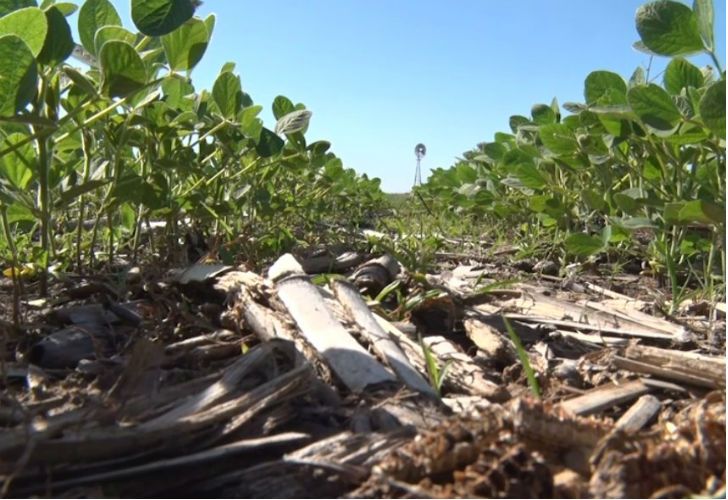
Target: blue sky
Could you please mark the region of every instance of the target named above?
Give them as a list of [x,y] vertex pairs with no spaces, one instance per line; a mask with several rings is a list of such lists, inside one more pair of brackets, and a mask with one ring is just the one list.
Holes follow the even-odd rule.
[[[642,0],[501,0],[283,0],[278,2],[237,0],[205,0],[198,13],[202,18],[213,12],[218,16],[212,41],[200,64],[193,70],[192,79],[197,89],[210,88],[221,66],[227,61],[235,62],[245,90],[265,109],[262,117],[270,129],[274,126],[270,103],[280,93],[314,111],[307,140],[328,139],[346,166],[382,179],[383,190],[393,192],[408,191],[412,184],[415,165],[414,146],[421,141],[429,150],[423,162],[423,179],[431,168],[452,166],[455,158],[479,142],[492,140],[496,131],[508,131],[508,118],[514,114],[529,115],[532,104],[583,100],[583,82],[588,73],[599,68],[617,72],[627,79],[638,65],[647,66],[650,57],[631,48],[638,38],[633,17]],[[726,1],[715,0],[716,40],[719,61],[725,69]],[[112,0],[127,26],[131,26],[128,1]],[[666,57],[653,60],[651,77],[658,76],[666,64]],[[698,65],[712,64],[707,56],[691,58]]]

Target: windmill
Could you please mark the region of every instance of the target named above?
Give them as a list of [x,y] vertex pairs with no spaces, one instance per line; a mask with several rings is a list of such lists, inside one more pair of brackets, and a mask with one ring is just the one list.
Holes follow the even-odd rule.
[[426,152],[426,148],[424,144],[418,143],[415,147],[414,151],[416,158],[416,168],[414,182],[413,188],[421,185],[421,170],[420,165],[421,159],[425,156]]

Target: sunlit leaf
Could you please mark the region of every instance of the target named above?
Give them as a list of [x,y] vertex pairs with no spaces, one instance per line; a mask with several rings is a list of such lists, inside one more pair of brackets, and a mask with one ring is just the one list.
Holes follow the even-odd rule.
[[539,135],[545,147],[557,155],[566,155],[574,153],[578,148],[578,144],[575,136],[573,132],[568,126],[561,124],[555,123],[539,127]]
[[102,46],[108,41],[113,40],[122,41],[134,46],[137,36],[121,26],[103,26],[97,30],[94,39],[95,54],[100,53]]
[[693,11],[696,17],[699,31],[704,44],[705,48],[711,52],[714,48],[714,28],[713,24],[714,20],[713,0],[694,0],[693,5]]
[[73,14],[77,11],[79,7],[75,4],[70,2],[55,2],[52,7],[57,9],[66,17],[67,17]]
[[242,106],[242,94],[241,85],[239,77],[230,72],[226,71],[219,74],[213,85],[212,95],[214,100],[223,116],[228,119],[234,118]]
[[97,56],[96,50],[94,42],[96,33],[98,29],[104,26],[121,26],[121,20],[116,10],[109,0],[86,0],[79,11],[78,22],[78,31],[81,43],[86,51],[93,56]]
[[99,55],[99,61],[102,71],[102,88],[105,93],[113,97],[122,97],[140,89],[146,84],[147,75],[145,66],[139,55],[131,45],[123,41],[111,40],[104,44]]
[[33,7],[37,6],[36,0],[0,0],[0,17],[4,16],[16,10],[28,7]]
[[556,114],[551,106],[543,104],[537,104],[532,107],[531,112],[533,122],[539,125],[551,124],[556,122]]
[[177,29],[168,34],[163,36],[161,40],[170,68],[174,71],[184,71],[193,69],[201,59],[205,52],[208,44],[209,36],[205,22],[197,18],[192,18]]
[[673,58],[665,69],[664,78],[664,85],[666,90],[672,94],[679,94],[683,89],[691,86],[697,88],[701,87],[704,82],[704,78],[700,69],[693,65],[683,58]]
[[594,71],[587,76],[584,86],[584,96],[587,104],[615,105],[626,104],[627,86],[622,77],[615,73],[607,71]]
[[581,257],[587,257],[595,254],[599,252],[604,248],[604,244],[601,238],[600,238],[583,233],[574,233],[567,237],[565,241],[566,250],[571,254]]
[[686,224],[697,223],[718,225],[725,224],[726,219],[725,210],[725,206],[702,200],[694,200],[685,202],[675,202],[666,204],[664,210],[663,215],[667,223],[672,224]]
[[25,42],[33,56],[37,56],[42,50],[48,29],[48,22],[45,14],[41,9],[34,7],[29,7],[14,11],[0,18],[0,36],[11,35],[15,35]]
[[[33,178],[33,171],[35,158],[35,154],[32,146],[27,142],[13,151],[4,155],[0,159],[0,173],[16,188],[22,190],[26,189]],[[6,137],[2,143],[2,147],[22,143],[26,137],[24,134],[17,133],[13,133]]]
[[284,116],[295,111],[295,107],[293,103],[287,97],[279,95],[274,100],[272,106],[273,115],[276,120],[280,120]]

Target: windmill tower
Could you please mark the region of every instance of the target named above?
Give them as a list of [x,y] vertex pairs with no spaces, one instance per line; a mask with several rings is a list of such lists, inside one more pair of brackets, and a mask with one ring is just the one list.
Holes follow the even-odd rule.
[[414,150],[416,158],[416,167],[415,176],[414,180],[413,187],[421,186],[421,166],[420,168],[421,159],[425,156],[426,152],[426,148],[424,144],[420,143],[416,145]]

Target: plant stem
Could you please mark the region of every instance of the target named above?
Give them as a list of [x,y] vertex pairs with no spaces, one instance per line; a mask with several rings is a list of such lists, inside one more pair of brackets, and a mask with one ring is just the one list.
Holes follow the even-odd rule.
[[[7,207],[3,204],[0,208],[0,217],[4,234],[8,244],[11,254],[11,263],[13,287],[13,312],[12,310],[13,325],[17,331],[20,327],[20,286],[17,273],[19,260],[17,253],[17,249],[14,242],[13,236],[10,231],[10,225],[7,216]],[[3,353],[0,353],[3,364],[5,359],[4,353],[5,347],[3,343]],[[4,337],[4,342],[7,340]]]
[[42,297],[47,296],[48,290],[48,278],[47,274],[48,264],[48,258],[50,251],[50,207],[49,184],[50,161],[52,156],[48,137],[39,137],[37,143],[39,175],[38,180],[39,186],[38,201],[40,214],[41,247],[46,254],[43,259],[43,265],[40,273],[39,292]]
[[722,69],[719,61],[714,51],[710,51],[709,54],[713,61],[720,76],[723,70]]

